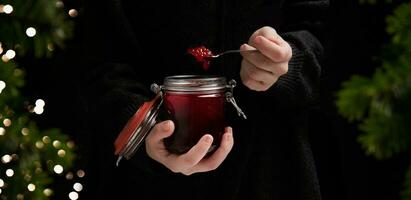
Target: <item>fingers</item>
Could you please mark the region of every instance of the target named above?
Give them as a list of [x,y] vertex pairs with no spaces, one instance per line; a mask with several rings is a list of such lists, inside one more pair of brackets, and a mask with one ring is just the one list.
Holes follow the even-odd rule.
[[250,44],[254,42],[253,41],[257,36],[261,36],[265,37],[273,42],[277,43],[279,45],[284,41],[278,34],[275,29],[269,26],[264,26],[253,33],[250,37],[249,42]]
[[188,175],[193,173],[204,172],[213,170],[217,169],[226,158],[231,150],[234,144],[232,129],[231,127],[227,127],[222,139],[221,143],[218,149],[209,157],[205,159],[203,159],[196,165],[184,173],[188,174]]
[[279,44],[270,40],[263,36],[257,36],[256,38],[251,41],[250,45],[251,45],[258,49],[261,53],[269,58],[274,62],[283,62],[288,61],[291,59],[292,55],[292,51],[290,46],[286,43],[279,45]]
[[213,142],[213,138],[211,135],[207,134],[201,137],[197,144],[192,147],[187,153],[180,155],[172,154],[167,151],[163,143],[163,139],[171,135],[171,132],[175,129],[171,122],[166,121],[158,124],[155,126],[146,140],[146,150],[149,156],[162,164],[175,173],[181,173],[187,175],[193,174],[193,173],[210,171],[216,169],[223,161],[231,150],[234,142],[231,128],[227,127],[224,134],[219,148],[209,157],[205,158]]
[[182,172],[183,174],[190,175],[186,173],[188,172],[188,171],[199,163],[201,159],[203,159],[209,150],[212,144],[213,138],[211,135],[207,134],[200,139],[198,143],[194,146],[186,153],[175,158],[172,156],[169,157],[169,159],[173,159],[178,166],[170,166],[173,172]]
[[170,120],[166,120],[155,125],[148,135],[145,140],[146,146],[145,144],[147,154],[152,158],[157,161],[161,163],[164,163],[164,157],[169,154],[164,145],[163,139],[168,137],[171,136],[174,130],[174,123]]
[[242,64],[242,66],[240,72],[240,77],[244,85],[245,85],[252,90],[259,91],[264,91],[271,87],[277,80],[278,78],[275,74],[258,68],[254,65],[250,63],[245,59],[243,59]]
[[244,74],[245,73],[251,78],[258,81],[265,82],[270,82],[274,77],[275,79],[275,73],[264,70],[263,70],[252,63],[250,63],[247,59],[243,59],[242,64],[243,68],[240,70],[244,70]]
[[239,48],[243,50],[254,49],[258,49],[260,52],[242,52],[243,60],[241,65],[240,76],[243,82],[249,89],[257,91],[264,91],[269,89],[278,79],[281,76],[288,72],[288,63],[292,56],[292,50],[289,44],[281,38],[273,28],[269,27],[264,27],[253,33],[254,34],[250,37],[249,44],[244,44]]
[[146,139],[147,140],[150,142],[159,143],[157,142],[163,141],[161,140],[168,137],[173,133],[174,129],[174,123],[170,120],[166,120],[155,125]]
[[[277,32],[274,28],[268,26],[264,26],[253,33],[250,38],[248,42],[250,45],[255,47],[261,51],[265,55],[268,57],[273,59],[274,61],[281,62],[285,60],[289,60],[290,57],[291,59],[291,50],[290,46]],[[270,52],[274,52],[272,51],[280,52],[280,54],[270,54]],[[290,56],[288,59],[286,57]]]
[[292,51],[290,46],[272,27],[266,26],[261,28],[254,32],[250,38],[248,44],[258,49],[261,53],[269,58],[275,62],[284,62],[289,60],[292,56]]
[[[242,57],[246,60],[259,68],[268,72],[274,73],[275,68],[274,70],[272,66],[274,64],[275,64],[271,59],[260,53],[256,52],[251,52],[253,53],[247,52],[241,52]],[[250,50],[255,49],[255,48],[247,44],[243,44],[242,46],[241,44],[240,50]]]

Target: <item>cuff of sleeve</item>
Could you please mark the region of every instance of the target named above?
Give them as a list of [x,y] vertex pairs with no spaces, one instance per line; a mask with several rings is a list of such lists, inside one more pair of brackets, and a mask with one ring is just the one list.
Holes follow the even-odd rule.
[[304,53],[297,48],[293,43],[289,43],[292,49],[292,57],[288,65],[288,72],[279,78],[275,85],[277,88],[288,94],[293,94],[301,83],[299,83],[301,73],[303,64],[304,64]]
[[286,102],[290,103],[292,102],[296,102],[296,94],[300,88],[302,83],[301,82],[302,78],[301,75],[303,68],[305,57],[304,53],[294,44],[289,42],[292,49],[292,57],[288,65],[288,71],[285,75],[280,76],[276,83],[270,88],[269,94],[274,95],[279,102]]

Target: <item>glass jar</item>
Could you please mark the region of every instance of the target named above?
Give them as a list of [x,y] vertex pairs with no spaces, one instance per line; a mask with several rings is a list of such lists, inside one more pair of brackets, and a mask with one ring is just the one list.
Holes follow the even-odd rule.
[[116,140],[115,144],[116,150],[115,154],[119,156],[119,160],[123,157],[130,158],[134,153],[143,140],[145,136],[155,124],[160,107],[162,107],[165,112],[166,117],[174,122],[175,126],[174,133],[164,141],[166,147],[171,153],[182,154],[186,152],[197,143],[200,138],[205,134],[209,134],[213,136],[214,140],[209,152],[213,151],[220,144],[222,135],[226,126],[225,117],[225,107],[227,102],[231,103],[236,109],[240,116],[247,117],[237,105],[232,93],[236,83],[233,79],[227,84],[225,77],[192,75],[179,75],[166,77],[163,85],[152,84],[151,88],[157,95],[153,100],[144,103],[126,125]]

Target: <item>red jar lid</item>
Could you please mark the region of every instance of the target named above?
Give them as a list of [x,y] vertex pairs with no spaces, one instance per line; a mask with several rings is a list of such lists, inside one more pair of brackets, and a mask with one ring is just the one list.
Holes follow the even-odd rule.
[[153,100],[143,103],[135,113],[129,120],[120,133],[116,139],[114,143],[115,149],[115,155],[118,155],[119,157],[116,164],[118,165],[119,161],[123,158],[129,159],[133,155],[144,140],[146,136],[155,124],[157,115],[162,102],[161,92],[159,92]]

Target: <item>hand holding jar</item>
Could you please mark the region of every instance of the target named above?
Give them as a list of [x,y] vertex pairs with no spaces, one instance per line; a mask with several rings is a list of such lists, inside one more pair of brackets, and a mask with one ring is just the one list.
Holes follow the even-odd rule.
[[288,72],[288,63],[292,56],[292,50],[289,44],[279,36],[273,28],[265,26],[259,29],[253,33],[249,40],[248,44],[243,44],[240,48],[241,50],[258,49],[259,53],[241,53],[243,57],[240,74],[243,84],[247,86],[249,89],[257,91],[265,91],[271,87],[278,79],[282,75]]
[[170,119],[156,124],[147,137],[145,141],[147,154],[153,159],[157,161],[176,173],[181,173],[186,175],[190,175],[194,173],[210,171],[216,169],[223,161],[232,149],[234,141],[231,127],[225,127],[225,132],[222,137],[221,143],[218,148],[210,155],[207,154],[213,142],[213,137],[209,134],[203,135],[199,141],[187,152],[182,155],[170,153],[166,148],[164,144],[164,139],[170,137],[174,131],[174,124]]
[[[237,114],[245,119],[246,117],[244,113],[236,103],[233,94],[233,89],[237,83],[233,80],[227,82],[224,77],[191,75],[178,75],[165,77],[163,85],[152,84],[151,89],[157,94],[154,99],[143,103],[133,116],[124,127],[115,141],[115,154],[120,156],[117,161],[117,166],[122,157],[130,159],[144,140],[148,156],[162,164],[172,171],[178,173],[188,175],[199,172],[206,172],[216,169],[223,161],[231,150],[234,142],[233,138],[232,129],[225,123],[225,108],[227,104],[231,104],[237,110]],[[157,123],[157,116],[161,109],[167,120]]]

